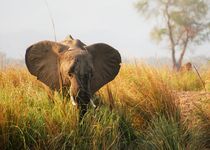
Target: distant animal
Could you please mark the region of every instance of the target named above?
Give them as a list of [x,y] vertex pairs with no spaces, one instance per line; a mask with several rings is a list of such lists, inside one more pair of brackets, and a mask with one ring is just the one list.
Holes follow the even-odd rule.
[[114,48],[106,44],[102,43],[98,43],[88,46],[79,40],[74,39],[70,36],[63,41],[59,42],[47,41],[43,41],[36,43],[32,45],[26,50],[25,59],[26,65],[30,73],[53,90],[62,91],[65,93],[69,94],[71,100],[73,105],[80,107],[80,111],[82,116],[86,113],[88,103],[90,102],[94,105],[91,99],[94,93],[100,89],[104,85],[113,80],[118,73],[120,69],[121,59],[120,53]]
[[180,71],[183,72],[188,71],[192,71],[192,66],[191,62],[189,62],[181,66]]

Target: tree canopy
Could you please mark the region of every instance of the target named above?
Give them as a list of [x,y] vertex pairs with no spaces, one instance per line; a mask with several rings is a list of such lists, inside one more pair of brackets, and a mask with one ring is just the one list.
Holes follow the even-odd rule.
[[[158,19],[159,24],[155,25],[151,33],[152,38],[159,42],[166,40],[168,44],[169,42],[169,47],[171,51],[174,70],[175,69],[179,70],[181,66],[184,55],[187,49],[190,44],[200,44],[205,41],[209,39],[210,30],[209,9],[209,0],[139,0],[135,5],[138,11],[146,18],[154,18]],[[175,55],[177,51],[181,51],[178,60]]]

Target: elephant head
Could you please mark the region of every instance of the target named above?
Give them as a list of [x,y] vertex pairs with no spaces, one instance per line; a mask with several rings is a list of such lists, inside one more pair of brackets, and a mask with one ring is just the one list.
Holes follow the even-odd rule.
[[85,49],[83,48],[87,45],[85,44],[78,39],[74,39],[70,34],[69,36],[67,36],[64,40],[59,43],[61,43],[68,46],[73,49],[74,48],[78,48]]
[[94,93],[98,90],[104,85],[114,79],[118,73],[120,68],[121,57],[118,51],[112,47],[108,45],[103,43],[99,43],[87,46],[79,40],[74,40],[73,38],[68,42],[62,42],[42,41],[35,44],[29,47],[26,51],[25,59],[27,68],[32,75],[36,76],[38,80],[39,80],[48,86],[53,90],[62,91],[67,91],[71,98],[73,104],[79,106],[82,110],[83,115],[86,111],[86,107]]

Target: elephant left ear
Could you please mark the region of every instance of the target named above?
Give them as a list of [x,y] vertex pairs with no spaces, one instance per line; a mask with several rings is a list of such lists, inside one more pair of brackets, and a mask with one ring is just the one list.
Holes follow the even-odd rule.
[[112,47],[106,44],[102,43],[97,43],[99,44],[95,44],[88,46],[85,47],[90,54],[92,55],[93,61],[94,70],[93,72],[93,76],[91,80],[91,89],[92,95],[104,85],[113,80],[118,73],[120,68],[121,61],[121,57],[118,51]]
[[59,66],[60,54],[68,50],[70,48],[67,46],[56,42],[48,41],[41,41],[31,46],[26,50],[25,59],[26,65],[28,69],[31,74],[37,77],[37,79],[41,81],[52,89],[55,90],[60,90],[61,86],[60,70]]

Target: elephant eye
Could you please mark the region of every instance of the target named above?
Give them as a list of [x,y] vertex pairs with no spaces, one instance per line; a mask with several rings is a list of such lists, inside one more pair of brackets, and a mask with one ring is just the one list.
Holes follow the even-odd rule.
[[69,77],[71,77],[72,79],[73,75],[72,73],[71,73],[69,73]]
[[73,64],[72,68],[71,66],[68,72],[69,75],[75,72],[75,66]]

